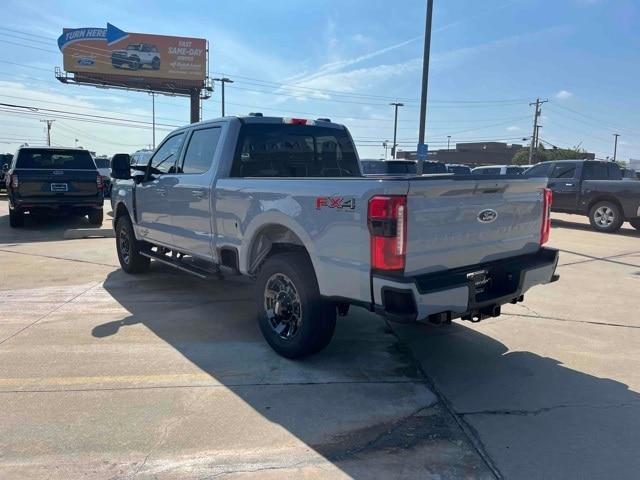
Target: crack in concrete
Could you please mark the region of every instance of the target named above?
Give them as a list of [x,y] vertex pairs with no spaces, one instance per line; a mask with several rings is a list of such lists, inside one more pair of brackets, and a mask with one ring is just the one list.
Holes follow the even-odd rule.
[[409,346],[403,343],[392,327],[392,323],[388,323],[389,327],[400,343],[406,346],[406,354],[425,379],[427,384],[431,390],[436,396],[447,412],[453,419],[476,452],[497,480],[501,480],[504,478],[497,466],[487,452],[486,448],[477,432],[468,424],[462,416],[458,414],[449,400],[438,387],[435,381],[422,366]]
[[477,415],[503,415],[526,416],[534,416],[560,409],[573,408],[584,408],[603,409],[620,408],[633,405],[640,405],[640,401],[634,402],[627,402],[616,404],[603,405],[581,404],[563,404],[547,407],[543,407],[536,409],[526,410],[528,409],[505,409],[485,410],[462,412],[457,413],[462,416]]
[[156,443],[148,452],[141,463],[136,469],[130,478],[135,478],[142,470],[146,465],[149,459],[154,452],[162,446],[169,436],[169,430],[175,425],[179,423],[191,415],[192,415],[191,408],[200,397],[195,395],[194,398],[184,407],[185,413],[165,423],[162,433],[159,440]]
[[505,315],[518,317],[531,318],[535,318],[545,320],[557,321],[573,323],[578,323],[613,327],[635,329],[640,329],[640,325],[629,325],[607,322],[602,322],[586,320],[569,319],[565,318],[548,316],[544,315],[523,304],[518,304],[518,305],[531,313],[532,315],[519,314],[515,313],[509,313]]

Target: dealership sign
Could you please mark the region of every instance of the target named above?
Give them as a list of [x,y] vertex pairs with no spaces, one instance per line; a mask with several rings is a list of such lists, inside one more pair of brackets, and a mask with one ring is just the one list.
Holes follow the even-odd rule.
[[99,80],[103,76],[112,84],[114,78],[120,78],[123,84],[135,83],[145,79],[151,80],[175,81],[185,86],[189,85],[198,86],[204,82],[207,71],[207,43],[205,39],[156,35],[126,32],[108,23],[106,28],[88,28],[66,29],[58,39],[58,46],[62,53],[65,71]]

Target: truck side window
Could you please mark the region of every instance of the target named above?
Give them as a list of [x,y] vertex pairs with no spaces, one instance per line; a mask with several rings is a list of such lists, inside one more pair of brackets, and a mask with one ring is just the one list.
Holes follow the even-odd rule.
[[196,130],[194,131],[187,146],[183,161],[182,166],[178,168],[178,173],[191,174],[197,174],[207,172],[213,163],[213,159],[221,133],[221,127],[213,127]]
[[602,162],[585,162],[584,167],[583,179],[588,180],[604,180],[608,179],[607,164]]
[[608,168],[608,179],[611,180],[621,180],[623,176],[622,172],[620,168],[616,163],[612,162],[611,162],[607,164]]
[[574,178],[576,171],[576,164],[571,162],[569,163],[564,162],[560,162],[555,165],[553,170],[550,176],[552,178]]
[[526,171],[526,175],[532,177],[548,177],[550,169],[554,165],[551,163],[542,162],[532,167]]
[[175,173],[175,162],[179,155],[184,139],[185,134],[182,132],[168,138],[164,142],[155,153],[151,159],[149,171],[150,174],[158,174]]

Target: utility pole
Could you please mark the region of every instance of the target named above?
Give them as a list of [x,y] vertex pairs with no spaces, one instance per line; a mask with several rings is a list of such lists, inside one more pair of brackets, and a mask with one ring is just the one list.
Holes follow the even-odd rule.
[[51,133],[50,135],[52,124],[55,120],[40,120],[40,122],[46,123],[47,127],[47,146],[51,146]]
[[614,144],[614,149],[613,158],[613,162],[616,162],[617,156],[617,151],[618,137],[621,135],[616,133],[612,135],[615,137]]
[[226,77],[221,77],[219,78],[214,78],[213,81],[215,82],[217,81],[221,83],[221,107],[222,115],[224,118],[225,114],[225,83],[235,83],[230,79]]
[[449,152],[450,148],[450,141],[451,137],[449,134],[447,137],[447,149]]
[[404,104],[402,103],[397,102],[393,102],[389,104],[394,107],[395,111],[394,120],[394,130],[392,150],[392,158],[396,160],[397,140],[397,129],[398,111],[398,107],[404,106]]
[[537,148],[537,142],[538,124],[537,126],[538,119],[541,113],[540,109],[541,105],[548,102],[548,99],[541,101],[538,97],[536,101],[529,104],[531,106],[535,105],[533,132],[530,145],[529,153],[529,157],[528,162],[530,166],[533,162],[534,156],[534,145],[536,143],[535,148]]
[[384,159],[387,160],[387,154],[388,144],[388,140],[384,140],[382,144],[384,148]]
[[151,91],[152,92],[149,92],[152,98],[152,141],[153,149],[155,149],[156,141],[156,137],[155,133],[156,129],[155,116],[155,92]]
[[[420,113],[419,132],[418,145],[423,145],[425,141],[426,117],[429,69],[430,49],[432,24],[433,0],[427,0],[424,47],[423,54],[423,62],[422,83],[421,96]],[[417,170],[418,175],[422,174],[423,166],[423,161],[418,161]]]

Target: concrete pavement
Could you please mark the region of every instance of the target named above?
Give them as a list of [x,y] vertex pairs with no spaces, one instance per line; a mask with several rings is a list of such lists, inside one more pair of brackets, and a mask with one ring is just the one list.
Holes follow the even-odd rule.
[[145,276],[126,276],[117,265],[113,239],[64,240],[66,229],[89,228],[83,221],[69,219],[27,223],[25,230],[9,230],[5,202],[0,198],[0,403],[0,478],[8,478],[312,478],[491,478],[491,473],[455,421],[436,399],[411,357],[380,318],[357,308],[339,322],[333,343],[321,355],[295,362],[278,357],[264,342],[255,321],[250,282],[238,278],[208,283],[156,264]]
[[537,288],[526,295],[524,304],[506,307],[501,317],[476,324],[456,322],[447,328],[422,325],[398,326],[394,329],[418,360],[423,370],[489,456],[503,477],[522,479],[576,478],[603,479],[635,479],[640,470],[640,320],[638,305],[640,286],[640,232],[625,228],[620,234],[610,235],[593,232],[581,217],[555,215],[551,246],[561,249],[560,282]]

